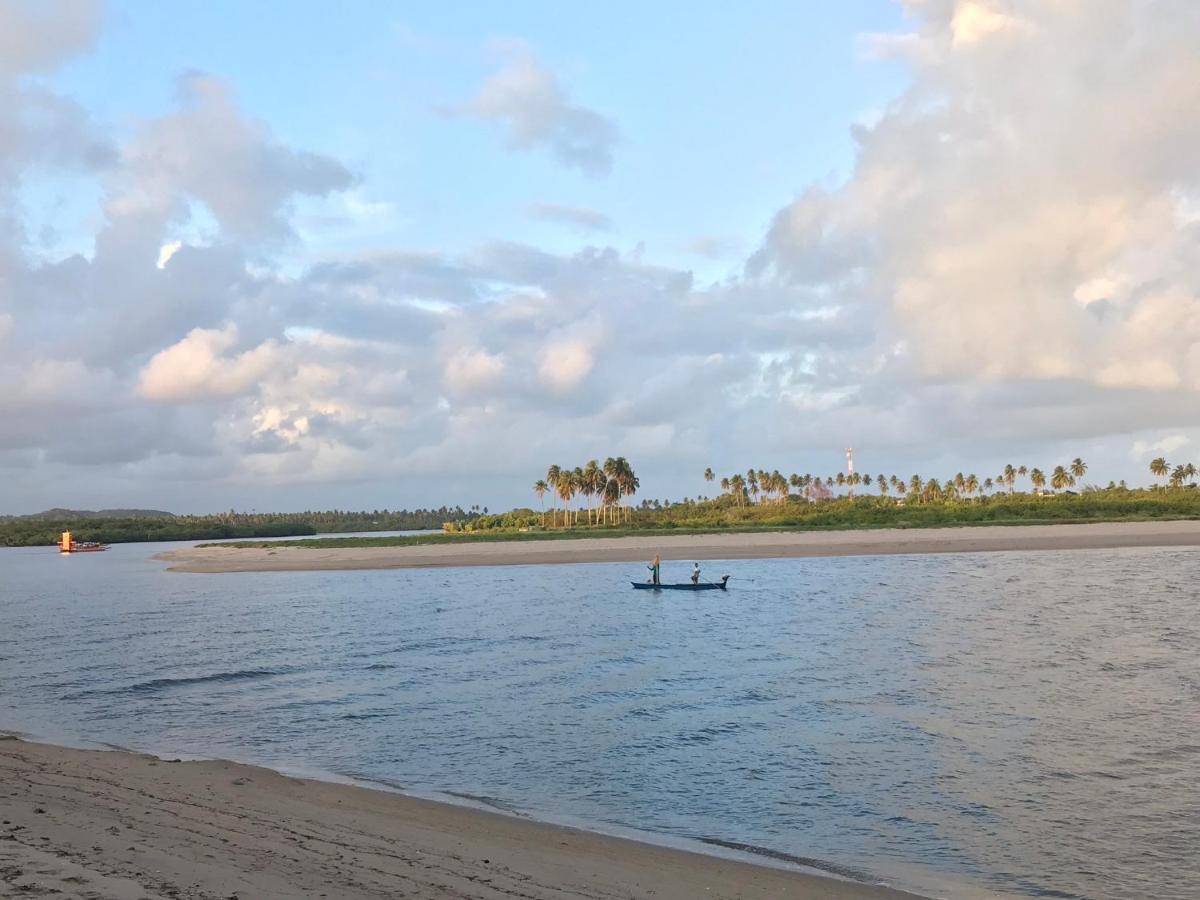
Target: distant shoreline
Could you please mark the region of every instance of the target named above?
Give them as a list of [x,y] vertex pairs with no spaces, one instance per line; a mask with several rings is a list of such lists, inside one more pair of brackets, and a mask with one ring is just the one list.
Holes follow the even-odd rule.
[[651,896],[665,900],[793,897],[802,900],[919,900],[915,895],[882,886],[674,848],[348,784],[289,777],[268,769],[221,760],[181,761],[116,750],[83,750],[0,737],[0,780],[11,787],[0,831],[0,868],[17,891],[76,895],[82,883],[97,896],[120,898],[187,896],[297,897],[301,896],[463,898],[607,898]]
[[618,537],[582,537],[556,540],[462,541],[402,546],[311,547],[285,546],[242,547],[225,545],[187,548],[158,554],[153,558],[171,563],[169,571],[199,573],[423,568],[441,567],[562,564],[600,562],[645,562],[658,553],[665,560],[703,560],[1048,550],[1068,550],[1136,547],[1200,547],[1200,520],[1170,521],[1040,525],[822,531],[633,535]]

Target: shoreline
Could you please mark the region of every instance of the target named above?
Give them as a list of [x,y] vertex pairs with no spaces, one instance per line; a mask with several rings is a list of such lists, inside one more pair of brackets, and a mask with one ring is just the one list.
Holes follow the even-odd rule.
[[469,566],[536,565],[608,562],[644,562],[659,553],[665,561],[716,560],[912,554],[1200,546],[1200,520],[1172,520],[1168,521],[1077,524],[780,532],[606,537],[373,547],[309,548],[291,546],[246,548],[221,546],[195,547],[158,553],[151,558],[169,563],[168,572],[206,573],[426,568]]
[[751,899],[784,896],[815,900],[917,900],[915,894],[769,862],[710,854],[348,783],[289,776],[270,769],[223,760],[172,760],[124,750],[81,749],[36,742],[0,732],[0,784],[5,785],[4,824],[0,825],[0,887],[27,893],[91,891],[118,900],[169,897],[329,897],[528,898],[653,896],[670,900],[701,896]]

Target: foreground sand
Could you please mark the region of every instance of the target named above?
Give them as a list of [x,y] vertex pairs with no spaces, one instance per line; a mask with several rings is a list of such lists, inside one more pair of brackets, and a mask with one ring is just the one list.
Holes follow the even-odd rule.
[[44,896],[130,900],[169,898],[352,898],[646,898],[789,898],[821,900],[913,898],[901,892],[670,849],[465,808],[349,786],[287,777],[269,770],[222,761],[174,762],[119,751],[82,751],[0,737],[0,897]]
[[306,570],[370,569],[645,561],[659,552],[665,560],[769,558],[1021,550],[1053,550],[1159,546],[1200,546],[1200,521],[1172,521],[1053,525],[1006,526],[773,533],[743,533],[470,543],[383,547],[332,548],[237,548],[220,546],[169,551],[154,558],[171,562],[170,570],[199,573]]

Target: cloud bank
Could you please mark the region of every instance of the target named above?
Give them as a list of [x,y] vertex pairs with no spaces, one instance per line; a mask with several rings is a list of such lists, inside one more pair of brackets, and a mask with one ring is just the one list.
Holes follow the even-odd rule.
[[[193,72],[180,78],[176,107],[117,140],[71,98],[53,93],[40,78],[94,43],[101,18],[96,4],[6,5],[0,18],[0,358],[0,470],[13,511],[96,497],[95,506],[165,501],[203,510],[248,501],[305,507],[328,486],[362,505],[522,501],[544,465],[619,452],[637,461],[652,494],[677,496],[702,490],[687,468],[769,466],[815,472],[836,469],[841,446],[854,443],[871,469],[983,466],[1012,454],[1095,453],[1139,470],[1150,448],[1200,443],[1200,74],[1200,8],[1188,3],[1126,0],[984,3],[913,0],[910,33],[868,38],[871,53],[903,55],[912,83],[870,127],[856,126],[857,160],[848,179],[785,198],[739,278],[701,285],[689,274],[604,245],[560,253],[505,240],[452,251],[391,247],[285,270],[278,252],[296,242],[294,203],[343,196],[359,179],[342,161],[286,145],[221,77]],[[491,77],[465,111],[502,125],[513,148],[546,150],[561,163],[598,176],[610,171],[617,130],[606,117],[573,103],[549,72],[523,57]],[[47,254],[38,248],[19,190],[56,176],[86,179],[100,196],[90,252]],[[587,210],[533,203],[530,214],[600,232],[608,219]]]

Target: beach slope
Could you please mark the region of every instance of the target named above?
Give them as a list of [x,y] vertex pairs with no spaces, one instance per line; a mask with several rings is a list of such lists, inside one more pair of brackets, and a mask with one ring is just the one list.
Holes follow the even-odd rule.
[[222,761],[174,762],[122,751],[86,751],[2,738],[0,752],[0,896],[100,897],[133,900],[165,898],[349,898],[535,898],[644,898],[790,898],[820,900],[900,900],[913,897],[898,891],[697,854],[359,787],[287,777],[265,769]]
[[495,541],[364,547],[269,547],[241,548],[216,545],[168,551],[154,558],[170,562],[169,570],[198,573],[317,570],[377,569],[605,562],[644,562],[658,553],[666,560],[740,559],[1029,550],[1061,550],[1159,546],[1200,546],[1200,521],[1178,521],[902,529],[605,537],[550,540]]

